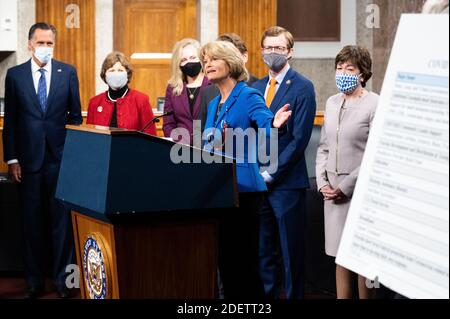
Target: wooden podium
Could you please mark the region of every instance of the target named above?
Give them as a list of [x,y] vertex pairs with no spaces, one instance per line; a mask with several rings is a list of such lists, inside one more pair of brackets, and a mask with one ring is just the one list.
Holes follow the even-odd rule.
[[177,145],[170,141],[134,131],[93,126],[67,126],[68,130],[56,193],[56,197],[72,209],[72,218],[77,261],[79,267],[82,297],[95,299],[112,298],[162,298],[191,299],[216,298],[216,290],[218,242],[218,219],[221,214],[234,209],[237,205],[236,177],[234,163],[222,163],[224,159],[214,155],[216,163],[174,163],[171,158],[176,150],[189,153],[191,158],[202,158],[204,151],[187,146]]

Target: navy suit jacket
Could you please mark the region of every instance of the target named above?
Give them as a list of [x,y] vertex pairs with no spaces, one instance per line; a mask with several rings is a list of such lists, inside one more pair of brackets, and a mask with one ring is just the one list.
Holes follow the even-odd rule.
[[[289,102],[292,115],[288,121],[285,129],[279,131],[278,160],[278,168],[277,172],[271,175],[274,179],[269,189],[281,189],[285,190],[294,189],[309,188],[309,181],[304,153],[310,139],[313,127],[316,110],[315,91],[312,82],[290,68],[277,91],[269,109],[275,114],[282,106]],[[254,83],[252,87],[258,90],[264,95],[269,78],[268,76]]]
[[4,152],[4,162],[17,158],[23,172],[35,172],[40,170],[44,162],[46,147],[54,159],[61,162],[66,133],[65,124],[81,124],[82,120],[78,80],[75,68],[70,65],[55,60],[51,60],[52,68],[50,90],[47,100],[47,106],[44,113],[41,109],[33,83],[30,58],[26,63],[11,68],[7,71],[5,86],[5,108],[3,138]]
[[[271,129],[273,118],[272,112],[266,107],[263,96],[257,90],[250,88],[243,82],[238,82],[223,105],[216,119],[217,109],[222,96],[219,95],[212,100],[208,106],[208,110],[205,128],[204,136],[218,132],[221,134],[223,123],[227,123],[228,128],[238,129],[239,128],[244,131],[249,128],[257,129],[262,128],[267,130]],[[233,149],[233,154],[224,154],[236,159],[236,171],[238,187],[238,192],[253,192],[266,191],[267,188],[259,172],[259,166],[257,160],[257,145],[248,145],[249,141],[247,139],[242,149],[235,146]],[[204,147],[211,152],[208,146],[212,145],[207,143]]]

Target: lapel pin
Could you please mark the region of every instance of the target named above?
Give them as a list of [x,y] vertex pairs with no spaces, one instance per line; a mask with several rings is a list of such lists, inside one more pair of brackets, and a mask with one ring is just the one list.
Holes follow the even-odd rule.
[[57,72],[61,73],[63,71],[61,69],[57,69]]
[[291,80],[287,80],[286,83],[288,85],[292,84],[291,83]]
[[98,106],[97,110],[98,112],[102,112],[103,111],[103,107],[102,106]]

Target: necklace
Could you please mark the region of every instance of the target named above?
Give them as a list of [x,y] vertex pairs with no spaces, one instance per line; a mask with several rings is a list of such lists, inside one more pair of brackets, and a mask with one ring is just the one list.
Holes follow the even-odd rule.
[[192,88],[195,89],[192,91],[190,90],[191,88],[187,87],[187,89],[189,93],[189,99],[193,100],[195,98],[195,94],[197,90],[199,87]]
[[[107,92],[108,97],[112,102],[116,102],[117,100],[117,99],[115,100],[111,98],[109,90],[108,89],[108,94]],[[120,98],[122,98],[127,94],[128,90],[128,87],[124,93]]]

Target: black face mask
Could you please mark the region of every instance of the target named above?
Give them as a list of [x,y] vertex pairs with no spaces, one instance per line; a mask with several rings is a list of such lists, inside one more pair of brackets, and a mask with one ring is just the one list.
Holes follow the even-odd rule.
[[180,68],[184,75],[191,77],[193,77],[197,76],[200,72],[202,68],[202,66],[200,62],[190,62],[181,67],[180,65]]

